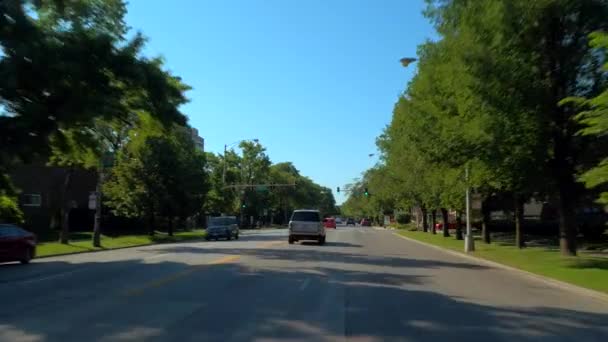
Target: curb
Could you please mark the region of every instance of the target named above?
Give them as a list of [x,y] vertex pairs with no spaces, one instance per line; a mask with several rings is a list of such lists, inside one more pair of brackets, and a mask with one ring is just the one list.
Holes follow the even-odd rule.
[[402,235],[394,232],[393,234],[405,240],[438,250],[455,256],[489,266],[509,271],[544,283],[547,285],[579,294],[591,297],[604,301],[608,303],[608,294],[565,282],[530,272],[479,257],[447,249],[411,238]]

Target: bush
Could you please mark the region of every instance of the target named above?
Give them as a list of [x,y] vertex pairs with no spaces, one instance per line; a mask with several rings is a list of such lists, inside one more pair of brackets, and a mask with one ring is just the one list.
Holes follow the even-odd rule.
[[0,195],[0,223],[4,223],[23,224],[24,222],[23,214],[18,206],[16,198],[5,195]]
[[396,218],[397,223],[402,224],[407,224],[411,222],[411,216],[408,214],[398,214]]

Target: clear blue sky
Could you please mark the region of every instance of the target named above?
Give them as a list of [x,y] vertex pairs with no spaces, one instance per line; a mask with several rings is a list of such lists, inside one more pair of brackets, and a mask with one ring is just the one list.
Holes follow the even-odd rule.
[[149,39],[146,54],[163,56],[169,69],[194,88],[188,94],[191,102],[182,108],[192,126],[198,129],[205,142],[207,151],[222,152],[224,144],[247,138],[258,138],[273,162],[292,161],[302,174],[310,177],[318,183],[333,189],[339,204],[345,198],[335,193],[335,188],[350,182],[375,163],[376,159],[367,156],[376,151],[375,139],[389,122],[395,101],[415,71],[415,67],[405,70],[398,62],[401,57],[415,56],[416,46],[435,34],[430,24],[422,15],[424,0],[256,0],[181,0],[170,4],[164,1],[130,0],[127,22],[133,29],[142,31]]

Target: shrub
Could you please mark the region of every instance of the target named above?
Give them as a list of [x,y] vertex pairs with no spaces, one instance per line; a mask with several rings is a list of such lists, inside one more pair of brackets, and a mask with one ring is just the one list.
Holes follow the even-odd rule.
[[23,224],[24,222],[23,214],[18,206],[16,198],[1,194],[0,193],[0,223],[6,223]]
[[398,214],[396,218],[397,223],[402,224],[407,224],[411,222],[411,216],[408,214]]

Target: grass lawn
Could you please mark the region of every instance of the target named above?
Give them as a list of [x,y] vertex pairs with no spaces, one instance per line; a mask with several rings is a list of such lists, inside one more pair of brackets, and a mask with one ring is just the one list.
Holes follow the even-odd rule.
[[[582,252],[578,257],[563,257],[556,248],[530,247],[520,250],[514,246],[501,242],[489,244],[484,244],[480,239],[476,238],[475,245],[476,251],[470,254],[475,256],[521,269],[530,272],[602,292],[608,293],[608,258],[591,256]],[[448,249],[463,253],[464,241],[455,239],[453,235],[445,239],[440,232],[436,235],[419,231],[412,231],[405,229],[399,229],[398,234]]]
[[37,257],[87,252],[98,250],[105,250],[125,247],[129,247],[147,245],[159,243],[176,242],[200,239],[205,236],[205,230],[194,230],[192,231],[175,232],[172,237],[164,233],[157,232],[155,236],[143,235],[126,235],[113,237],[102,235],[101,242],[102,248],[94,248],[92,245],[92,233],[73,233],[70,242],[66,245],[56,242],[42,242],[37,245]]

